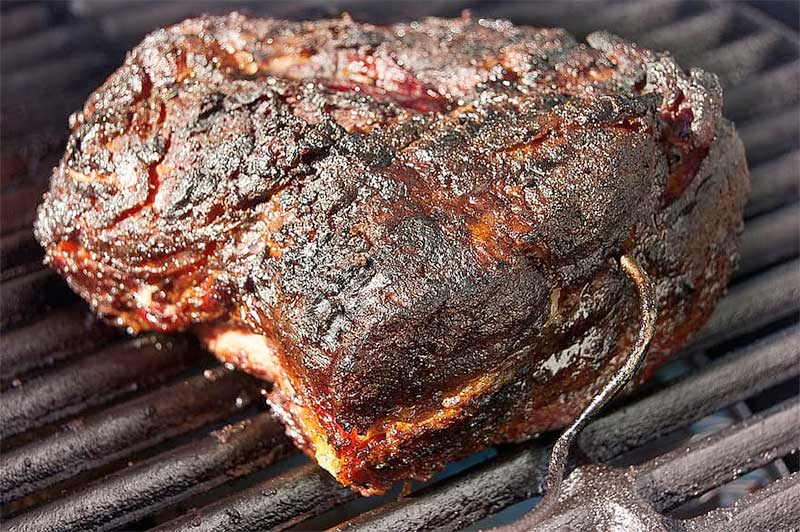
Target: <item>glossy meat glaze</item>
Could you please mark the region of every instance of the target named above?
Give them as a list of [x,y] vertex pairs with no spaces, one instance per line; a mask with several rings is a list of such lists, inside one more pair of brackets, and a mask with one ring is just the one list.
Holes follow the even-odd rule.
[[635,292],[613,260],[624,252],[632,253],[656,283],[660,319],[643,378],[652,374],[706,321],[736,265],[736,241],[749,184],[743,148],[730,123],[721,117],[721,91],[715,76],[698,70],[683,71],[668,54],[653,53],[605,33],[594,33],[581,45],[563,30],[520,27],[497,20],[437,19],[379,27],[342,19],[300,23],[235,16],[193,19],[149,35],[70,121],[71,137],[40,210],[35,230],[50,263],[102,315],[134,330],[194,330],[219,357],[276,383],[269,400],[298,444],[343,482],[367,494],[381,492],[397,479],[422,478],[451,460],[492,444],[520,440],[571,421],[619,364],[637,326]]

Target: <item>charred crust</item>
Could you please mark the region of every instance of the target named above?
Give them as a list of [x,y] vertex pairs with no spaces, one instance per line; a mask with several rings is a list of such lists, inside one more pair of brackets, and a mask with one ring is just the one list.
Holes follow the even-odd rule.
[[[506,21],[433,19],[383,28],[342,19],[300,23],[233,16],[191,19],[148,36],[74,116],[64,158],[56,169],[34,228],[50,262],[98,312],[132,329],[183,330],[229,325],[266,337],[278,347],[282,376],[272,398],[301,446],[333,449],[338,479],[368,493],[379,491],[398,478],[423,477],[449,460],[491,443],[519,440],[568,422],[620,362],[615,357],[630,341],[636,299],[608,260],[624,251],[633,254],[654,279],[661,315],[645,375],[651,374],[705,322],[731,274],[736,258],[736,237],[749,184],[742,146],[731,125],[721,118],[721,89],[712,73],[682,70],[668,54],[654,53],[606,33],[591,34],[583,45],[561,30],[514,26]],[[311,423],[320,428],[316,436],[302,430]]]

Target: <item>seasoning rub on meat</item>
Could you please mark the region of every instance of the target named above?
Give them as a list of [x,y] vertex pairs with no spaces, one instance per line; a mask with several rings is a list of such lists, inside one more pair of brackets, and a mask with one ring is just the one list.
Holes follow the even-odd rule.
[[49,261],[101,315],[133,330],[195,331],[218,357],[275,383],[269,401],[298,445],[342,482],[366,494],[382,492],[396,479],[424,478],[447,462],[492,444],[520,440],[570,422],[622,363],[637,331],[637,298],[616,259],[627,252],[653,281],[659,316],[642,380],[651,375],[705,323],[737,262],[736,242],[749,182],[742,145],[731,124],[721,117],[721,90],[714,74],[680,68],[668,54],[651,52],[606,33],[594,33],[581,45],[563,30],[520,27],[503,20],[437,19],[379,27],[342,19],[300,23],[235,16],[192,19],[149,35],[70,120],[71,136],[40,211],[35,230]]

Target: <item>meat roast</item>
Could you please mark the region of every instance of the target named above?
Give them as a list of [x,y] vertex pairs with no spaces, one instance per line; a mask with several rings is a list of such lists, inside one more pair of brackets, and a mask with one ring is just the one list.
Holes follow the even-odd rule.
[[493,444],[518,441],[569,423],[620,365],[637,331],[637,293],[617,264],[621,253],[631,254],[653,280],[659,316],[647,363],[637,380],[650,376],[705,323],[737,262],[737,243],[749,182],[743,147],[731,123],[721,117],[722,93],[716,76],[698,69],[683,70],[669,54],[646,50],[606,32],[592,33],[582,45],[564,30],[516,26],[506,21],[464,17],[375,26],[348,18],[299,23],[234,15],[191,19],[149,35],[70,120],[71,137],[39,211],[35,229],[49,262],[100,315],[133,331],[194,331],[217,357],[274,383],[268,400],[297,444],[340,481],[366,494],[381,493],[396,480],[427,477],[447,462]]

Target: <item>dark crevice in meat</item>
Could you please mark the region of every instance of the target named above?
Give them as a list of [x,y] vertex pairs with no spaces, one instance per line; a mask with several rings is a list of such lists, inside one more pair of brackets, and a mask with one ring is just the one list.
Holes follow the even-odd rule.
[[137,214],[143,209],[152,205],[158,192],[160,180],[158,167],[168,152],[171,140],[171,136],[167,136],[161,155],[156,161],[152,162],[147,165],[147,188],[148,190],[146,198],[140,203],[121,212],[112,223],[112,226],[118,224],[128,218]]

